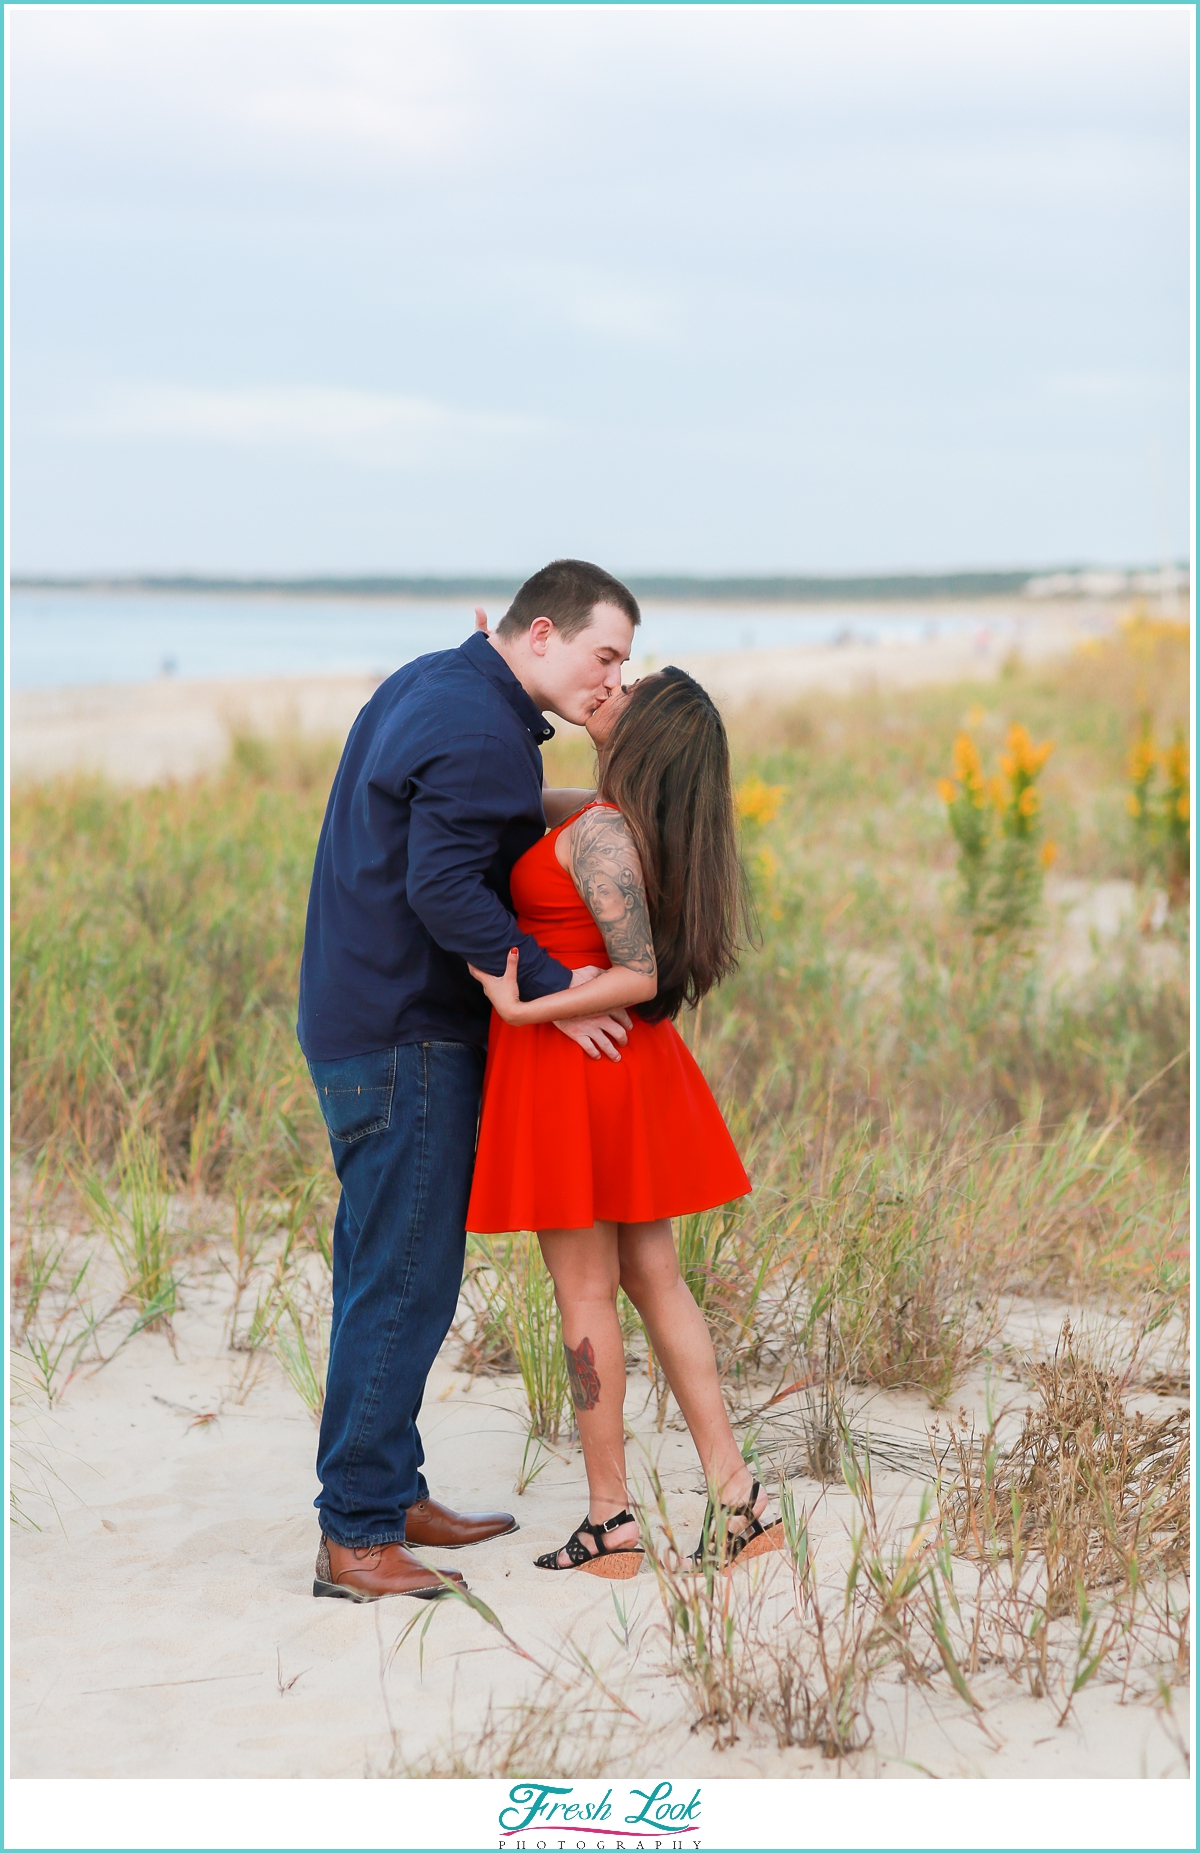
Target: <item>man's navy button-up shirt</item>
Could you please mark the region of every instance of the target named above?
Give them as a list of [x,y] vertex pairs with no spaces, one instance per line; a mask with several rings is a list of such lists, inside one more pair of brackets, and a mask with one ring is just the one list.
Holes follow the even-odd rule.
[[545,833],[540,744],[554,734],[500,654],[483,633],[474,633],[460,648],[423,656],[387,678],[359,714],[348,737],[327,806],[315,858],[301,969],[298,1035],[304,1054],[313,1061],[333,1060],[426,1039],[486,1044],[489,1004],[465,964],[500,974],[510,946],[520,947],[520,993],[529,999],[567,988],[572,974],[517,928],[510,908],[509,879],[515,861]]

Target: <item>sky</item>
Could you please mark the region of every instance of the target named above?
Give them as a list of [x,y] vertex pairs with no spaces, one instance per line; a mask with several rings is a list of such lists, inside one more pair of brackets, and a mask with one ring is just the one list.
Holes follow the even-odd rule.
[[11,562],[18,572],[527,572],[554,555],[581,555],[623,572],[822,573],[1160,561],[1189,555],[1190,7],[140,6],[6,9],[10,95]]

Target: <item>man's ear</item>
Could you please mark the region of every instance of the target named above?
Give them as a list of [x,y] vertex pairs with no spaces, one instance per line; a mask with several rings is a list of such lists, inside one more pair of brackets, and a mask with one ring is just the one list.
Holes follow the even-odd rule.
[[534,653],[544,657],[554,628],[552,620],[544,616],[539,616],[532,621],[528,634],[530,646]]
[[474,607],[475,623],[475,630],[483,632],[485,635],[489,635],[488,619],[486,611],[480,607]]

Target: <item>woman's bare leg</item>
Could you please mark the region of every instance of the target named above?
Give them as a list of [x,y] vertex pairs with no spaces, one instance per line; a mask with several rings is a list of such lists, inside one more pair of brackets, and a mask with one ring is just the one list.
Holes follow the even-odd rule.
[[[553,1279],[577,1422],[589,1486],[589,1520],[602,1524],[627,1506],[623,1409],[626,1383],[624,1347],[616,1306],[619,1275],[617,1224],[599,1221],[592,1229],[538,1231],[541,1250]],[[629,1547],[637,1542],[638,1527],[631,1523],[606,1535],[607,1548]],[[584,1534],[585,1547],[593,1551],[594,1543]],[[569,1561],[561,1551],[558,1560],[565,1566]]]
[[[640,1314],[658,1360],[687,1423],[707,1480],[724,1503],[737,1504],[748,1500],[754,1477],[741,1456],[723,1401],[711,1338],[705,1320],[680,1272],[670,1220],[652,1222],[619,1224],[617,1242],[620,1284]],[[755,1512],[766,1509],[765,1493],[760,1493]],[[745,1521],[733,1519],[730,1528],[739,1530]]]

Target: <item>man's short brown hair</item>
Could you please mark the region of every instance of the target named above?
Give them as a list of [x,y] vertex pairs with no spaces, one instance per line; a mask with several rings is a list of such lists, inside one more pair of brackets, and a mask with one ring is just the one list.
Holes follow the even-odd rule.
[[528,631],[534,619],[542,615],[550,619],[563,641],[569,641],[590,624],[594,607],[601,602],[612,605],[624,612],[636,628],[640,623],[640,611],[635,597],[621,582],[597,566],[581,560],[560,559],[539,570],[522,585],[496,629],[496,636],[512,639]]

